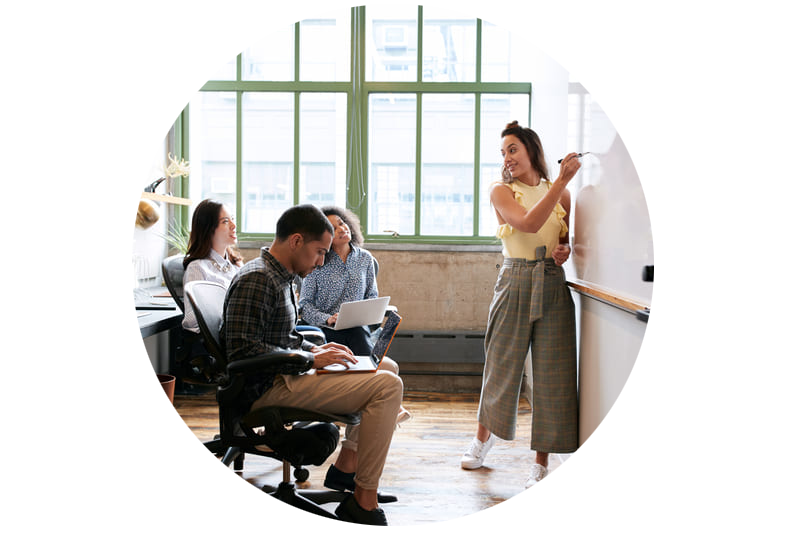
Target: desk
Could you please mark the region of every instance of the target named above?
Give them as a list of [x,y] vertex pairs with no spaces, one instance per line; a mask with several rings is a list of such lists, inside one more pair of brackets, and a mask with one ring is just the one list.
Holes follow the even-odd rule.
[[153,310],[137,310],[136,312],[139,316],[138,321],[142,337],[146,338],[161,332],[170,330],[181,325],[183,318],[183,312],[175,305],[173,309]]
[[[183,313],[171,297],[159,297],[152,297],[152,301],[160,304],[164,304],[163,307],[155,305],[149,306],[156,309],[148,309],[136,310],[141,334],[144,339],[161,332],[170,330],[181,325],[183,317]],[[162,294],[166,289],[160,287],[147,290],[151,295]]]
[[147,305],[148,309],[136,309],[141,334],[144,341],[144,347],[156,373],[167,373],[172,374],[176,370],[175,362],[182,339],[182,327],[183,313],[171,297],[154,296],[165,293],[163,286],[147,289],[151,296],[147,303],[151,302],[165,305]]

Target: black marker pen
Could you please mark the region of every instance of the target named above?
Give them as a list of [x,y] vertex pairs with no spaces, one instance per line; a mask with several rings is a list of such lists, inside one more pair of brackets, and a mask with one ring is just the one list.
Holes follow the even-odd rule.
[[[590,154],[590,152],[586,152],[582,153],[578,153],[576,157],[580,158],[581,157],[585,155]],[[557,161],[559,165],[563,160],[564,159],[561,159]]]

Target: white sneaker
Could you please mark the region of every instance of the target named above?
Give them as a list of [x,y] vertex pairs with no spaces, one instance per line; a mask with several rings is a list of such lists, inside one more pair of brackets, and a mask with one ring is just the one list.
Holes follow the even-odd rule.
[[535,463],[532,468],[530,476],[524,485],[526,489],[531,487],[546,477],[548,470],[545,466]]
[[471,443],[468,450],[461,458],[461,468],[469,470],[476,469],[482,466],[487,454],[494,444],[496,439],[495,435],[491,434],[486,442],[482,442],[475,437]]
[[401,424],[411,419],[412,417],[411,413],[406,409],[404,407],[400,407],[400,411],[398,413],[396,421],[396,427],[399,428]]

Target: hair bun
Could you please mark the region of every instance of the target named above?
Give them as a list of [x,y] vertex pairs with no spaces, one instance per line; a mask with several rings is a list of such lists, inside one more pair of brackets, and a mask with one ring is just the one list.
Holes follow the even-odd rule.
[[514,122],[509,123],[506,125],[506,129],[519,128],[520,128],[519,124],[517,120],[512,121]]

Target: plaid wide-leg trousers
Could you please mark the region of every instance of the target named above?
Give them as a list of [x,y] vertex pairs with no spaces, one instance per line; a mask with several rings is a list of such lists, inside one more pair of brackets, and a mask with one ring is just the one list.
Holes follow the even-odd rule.
[[515,436],[518,403],[525,360],[529,349],[532,355],[533,411],[531,449],[539,452],[558,453],[572,453],[578,448],[578,408],[575,310],[570,291],[565,283],[565,272],[550,259],[530,260],[506,258],[498,276],[489,313],[485,344],[486,357],[478,416],[478,421],[502,440],[513,440]]

